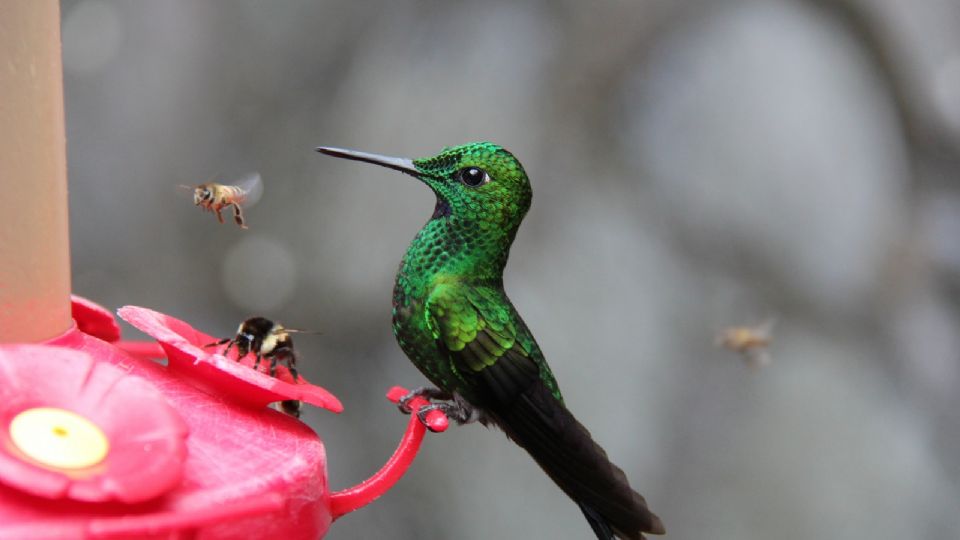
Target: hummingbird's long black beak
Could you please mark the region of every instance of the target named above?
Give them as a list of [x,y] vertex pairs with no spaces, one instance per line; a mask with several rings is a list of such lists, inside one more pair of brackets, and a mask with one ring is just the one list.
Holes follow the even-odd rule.
[[419,178],[420,174],[414,165],[413,160],[405,158],[390,157],[364,152],[346,149],[331,147],[317,147],[317,151],[331,156],[370,163],[393,169],[413,176]]

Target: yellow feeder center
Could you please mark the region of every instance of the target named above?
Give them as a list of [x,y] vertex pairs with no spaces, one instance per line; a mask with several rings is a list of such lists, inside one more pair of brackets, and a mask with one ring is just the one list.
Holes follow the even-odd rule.
[[10,424],[9,429],[11,440],[21,452],[33,460],[45,466],[60,469],[81,469],[93,466],[101,462],[106,456],[109,450],[109,441],[101,429],[87,418],[68,410],[49,407],[39,407],[25,410],[17,415]]

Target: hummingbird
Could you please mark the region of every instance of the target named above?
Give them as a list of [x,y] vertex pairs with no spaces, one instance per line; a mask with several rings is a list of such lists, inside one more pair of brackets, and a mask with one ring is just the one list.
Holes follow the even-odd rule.
[[510,151],[487,141],[444,148],[438,155],[420,159],[397,158],[333,147],[316,148],[327,155],[379,165],[413,176],[433,190],[437,200],[430,219],[414,238],[400,264],[393,292],[392,328],[401,350],[435,386],[419,388],[401,400],[401,410],[410,413],[406,403],[415,396],[427,397],[432,403],[418,411],[422,421],[429,410],[440,409],[460,424],[478,421],[486,426],[496,426],[532,456],[542,469],[580,508],[598,539],[644,539],[643,533],[664,534],[663,522],[650,511],[644,498],[631,488],[623,471],[614,464],[567,407],[555,379],[535,339],[506,294],[503,285],[503,273],[514,238],[532,200],[532,190],[525,169]]

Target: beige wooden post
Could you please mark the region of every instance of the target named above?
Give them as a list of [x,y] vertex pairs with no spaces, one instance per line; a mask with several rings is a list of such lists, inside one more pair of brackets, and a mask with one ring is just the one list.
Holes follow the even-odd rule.
[[64,115],[59,4],[57,0],[1,0],[0,5],[0,342],[36,342],[59,335],[70,328],[70,277]]

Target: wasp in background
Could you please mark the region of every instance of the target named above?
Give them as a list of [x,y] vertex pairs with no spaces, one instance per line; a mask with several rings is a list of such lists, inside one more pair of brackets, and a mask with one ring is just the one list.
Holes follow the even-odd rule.
[[[237,351],[237,361],[251,353],[255,354],[253,369],[258,370],[263,359],[269,360],[269,375],[275,378],[277,365],[284,365],[289,371],[294,383],[299,379],[296,363],[297,358],[290,333],[314,333],[309,331],[287,328],[277,322],[261,317],[251,317],[241,323],[235,335],[206,345],[212,347],[227,344],[222,354],[227,355],[234,346]],[[280,403],[280,410],[299,419],[301,402],[296,400],[287,400]]]
[[747,365],[754,369],[758,369],[771,363],[771,357],[768,349],[772,341],[772,332],[776,319],[771,317],[754,326],[742,326],[726,328],[717,338],[716,344],[734,352],[740,353]]
[[215,213],[220,224],[224,223],[224,219],[221,213],[224,209],[232,208],[234,220],[238,226],[244,229],[248,228],[243,215],[243,209],[251,206],[257,202],[262,194],[262,181],[259,173],[254,172],[246,175],[235,183],[230,185],[213,182],[206,182],[194,187],[181,185],[180,188],[192,191],[194,205],[198,206],[207,211]]

